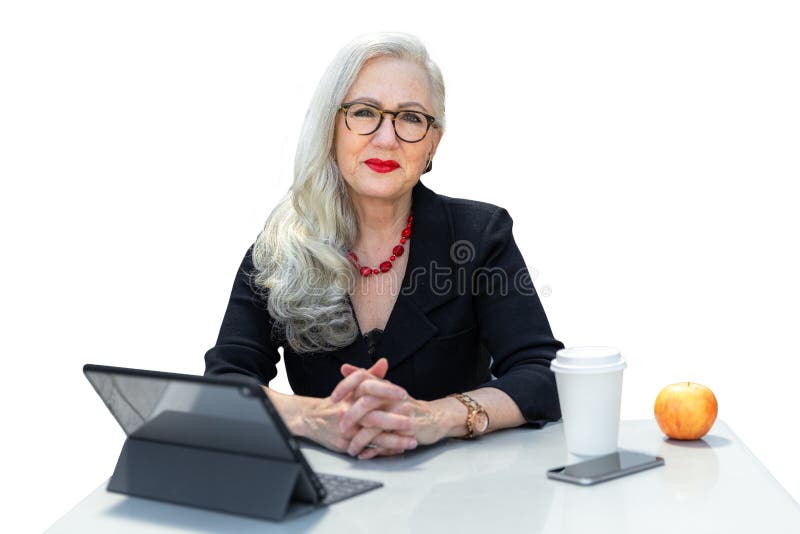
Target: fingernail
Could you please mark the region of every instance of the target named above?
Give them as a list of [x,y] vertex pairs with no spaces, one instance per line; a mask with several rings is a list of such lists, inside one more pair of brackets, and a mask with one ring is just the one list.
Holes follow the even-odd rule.
[[418,444],[417,439],[416,441],[415,439],[411,441],[411,449],[415,449],[416,448]]

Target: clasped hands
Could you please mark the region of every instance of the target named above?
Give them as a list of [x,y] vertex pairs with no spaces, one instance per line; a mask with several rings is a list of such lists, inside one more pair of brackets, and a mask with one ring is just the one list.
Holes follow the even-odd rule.
[[446,433],[439,423],[438,414],[431,403],[414,399],[401,387],[384,379],[389,363],[384,357],[367,370],[345,363],[340,369],[344,377],[316,411],[316,439],[330,448],[362,459],[400,454],[421,444],[431,444],[443,438]]

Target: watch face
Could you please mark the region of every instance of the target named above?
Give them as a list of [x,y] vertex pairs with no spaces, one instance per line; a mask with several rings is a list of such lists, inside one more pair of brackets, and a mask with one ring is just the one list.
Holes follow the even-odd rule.
[[487,414],[484,412],[479,412],[475,414],[474,421],[474,431],[477,433],[482,433],[486,431],[488,427],[489,421]]

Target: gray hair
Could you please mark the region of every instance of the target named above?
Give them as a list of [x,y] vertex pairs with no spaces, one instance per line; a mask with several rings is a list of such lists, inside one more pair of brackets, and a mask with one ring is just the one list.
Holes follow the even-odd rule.
[[254,274],[251,281],[267,300],[267,307],[275,326],[282,329],[291,348],[297,352],[327,351],[350,345],[360,333],[347,298],[348,293],[355,285],[354,269],[346,255],[357,237],[357,220],[344,180],[334,159],[333,137],[337,110],[365,63],[374,57],[387,56],[411,60],[422,66],[427,72],[432,93],[433,111],[440,129],[445,125],[445,89],[441,73],[418,38],[404,33],[375,33],[359,37],[347,44],[336,56],[323,75],[314,94],[300,133],[295,159],[293,184],[268,218],[253,247]]

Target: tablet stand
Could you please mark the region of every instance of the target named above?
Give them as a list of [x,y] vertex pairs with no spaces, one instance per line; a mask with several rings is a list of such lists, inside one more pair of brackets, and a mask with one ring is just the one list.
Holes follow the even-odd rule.
[[109,491],[266,519],[277,520],[285,518],[290,510],[290,503],[301,469],[298,463],[222,451],[129,437],[124,444],[113,475],[107,487]]

